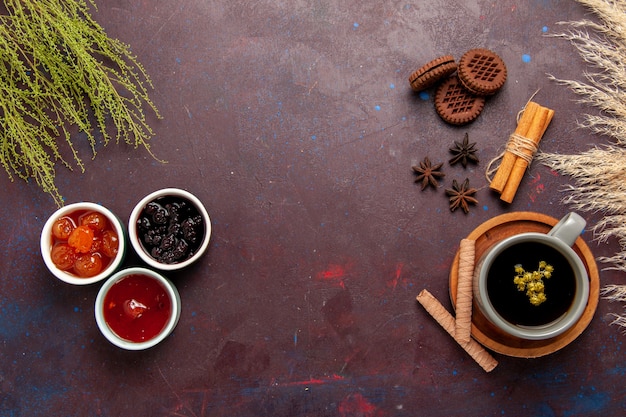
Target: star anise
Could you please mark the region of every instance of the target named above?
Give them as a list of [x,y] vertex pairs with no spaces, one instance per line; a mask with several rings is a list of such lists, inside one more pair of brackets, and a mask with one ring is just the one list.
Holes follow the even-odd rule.
[[467,177],[464,182],[460,186],[456,180],[453,181],[452,189],[446,189],[445,191],[448,196],[450,196],[449,200],[450,204],[450,209],[453,213],[457,208],[461,207],[466,214],[469,212],[469,204],[476,204],[478,203],[477,199],[472,196],[477,192],[477,190],[469,187],[469,180]]
[[441,178],[445,176],[440,170],[444,163],[440,163],[433,166],[429,158],[425,157],[423,161],[419,163],[419,166],[413,166],[412,168],[418,176],[415,181],[416,183],[421,181],[421,189],[423,190],[429,185],[435,188],[438,188],[438,183],[437,178]]
[[454,156],[448,161],[452,166],[460,161],[465,169],[467,166],[468,162],[478,163],[480,161],[476,155],[477,150],[475,149],[476,144],[475,142],[471,143],[469,141],[468,133],[466,133],[462,142],[454,141],[454,146],[449,149]]

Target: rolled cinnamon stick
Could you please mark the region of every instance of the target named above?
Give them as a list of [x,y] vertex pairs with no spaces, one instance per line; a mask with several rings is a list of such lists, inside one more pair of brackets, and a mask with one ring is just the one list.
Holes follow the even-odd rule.
[[508,203],[512,202],[516,194],[528,166],[538,146],[554,115],[554,110],[540,106],[535,116],[535,121],[528,130],[527,137],[534,143],[535,151],[527,148],[522,148],[521,152],[527,155],[529,158],[518,157],[515,162],[503,191],[502,191],[500,199]]
[[455,319],[431,293],[426,290],[422,290],[417,297],[417,300],[426,310],[459,344],[476,362],[480,366],[487,372],[491,372],[497,366],[498,362],[475,340],[470,338],[469,342],[465,343],[459,343],[455,336],[456,329]]
[[459,257],[458,278],[456,304],[456,338],[458,342],[464,344],[469,342],[471,336],[472,306],[473,290],[472,285],[474,269],[475,255],[475,241],[470,239],[462,239],[460,244]]
[[[490,184],[490,188],[498,193],[502,193],[515,163],[517,156],[509,150],[505,150],[499,167]],[[535,117],[536,112],[542,106],[530,100],[526,105],[523,111],[522,115],[514,132],[514,135],[518,135],[522,137],[526,137]]]

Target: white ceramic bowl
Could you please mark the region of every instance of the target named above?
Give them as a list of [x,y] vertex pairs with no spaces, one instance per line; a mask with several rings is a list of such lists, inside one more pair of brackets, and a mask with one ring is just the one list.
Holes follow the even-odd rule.
[[[100,289],[95,302],[95,316],[96,322],[100,330],[107,340],[116,346],[128,350],[144,350],[153,347],[162,341],[173,332],[180,318],[181,306],[181,301],[179,293],[175,286],[167,279],[155,271],[145,268],[137,267],[133,267],[119,271],[108,279]],[[171,304],[171,313],[163,328],[157,335],[147,340],[139,342],[134,342],[121,337],[113,331],[105,319],[105,312],[104,312],[106,296],[113,286],[131,275],[143,275],[157,281],[166,292]]]
[[[179,270],[197,261],[206,251],[208,247],[211,234],[211,223],[209,215],[201,201],[195,196],[189,192],[178,188],[166,188],[154,192],[143,198],[134,208],[130,216],[128,226],[128,234],[132,246],[140,258],[148,265],[153,268],[168,271]],[[151,255],[141,241],[140,233],[138,222],[147,204],[164,198],[176,198],[185,200],[192,204],[195,209],[202,218],[204,222],[204,235],[197,238],[202,239],[197,249],[193,255],[187,259],[171,263],[167,263],[161,262]]]
[[[89,202],[80,202],[67,205],[54,212],[48,219],[43,227],[40,239],[40,246],[41,254],[45,264],[52,274],[59,279],[67,283],[75,285],[86,285],[98,282],[110,276],[119,268],[125,257],[126,249],[125,229],[118,217],[106,208],[98,204]],[[51,258],[51,251],[53,244],[52,227],[56,220],[62,217],[70,215],[78,211],[94,211],[105,215],[108,220],[115,230],[119,240],[118,253],[102,271],[93,277],[80,277],[70,272],[59,269],[53,262]]]

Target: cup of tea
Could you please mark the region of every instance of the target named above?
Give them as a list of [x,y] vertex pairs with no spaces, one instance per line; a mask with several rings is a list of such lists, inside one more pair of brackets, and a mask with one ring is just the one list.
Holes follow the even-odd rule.
[[519,233],[502,240],[487,250],[476,263],[473,282],[474,299],[479,310],[490,323],[503,333],[513,337],[528,340],[543,340],[555,337],[565,332],[577,323],[586,308],[589,296],[589,281],[586,269],[581,259],[572,247],[584,229],[587,222],[577,213],[568,213],[547,234],[532,232]]

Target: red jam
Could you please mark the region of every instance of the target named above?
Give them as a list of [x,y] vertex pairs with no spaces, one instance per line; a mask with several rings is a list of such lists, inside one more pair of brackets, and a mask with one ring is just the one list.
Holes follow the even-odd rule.
[[119,238],[112,223],[103,214],[93,211],[77,210],[56,220],[52,227],[52,236],[51,258],[54,264],[60,269],[74,274],[82,278],[92,277],[98,274],[109,265],[113,258],[117,255],[119,247]]
[[133,342],[143,342],[151,339],[156,336],[164,329],[172,314],[172,302],[165,288],[154,278],[141,274],[134,274],[125,277],[111,286],[104,299],[103,313],[105,321],[113,332],[121,338]]

